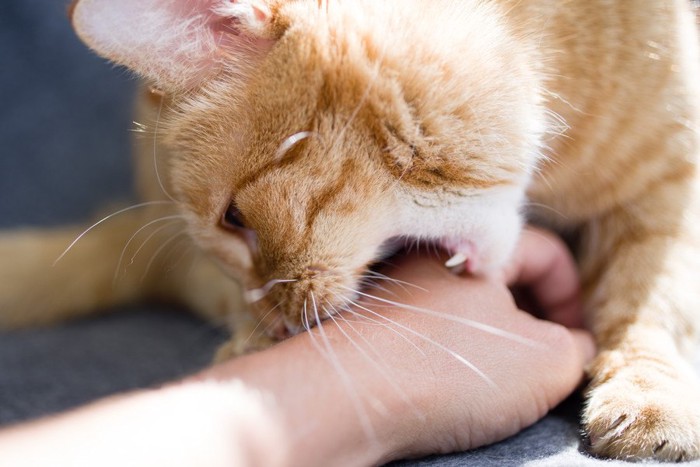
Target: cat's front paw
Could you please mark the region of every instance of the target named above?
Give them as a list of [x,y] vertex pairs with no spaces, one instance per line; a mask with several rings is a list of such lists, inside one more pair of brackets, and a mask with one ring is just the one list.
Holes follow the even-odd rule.
[[691,368],[681,364],[659,361],[636,362],[607,375],[589,391],[583,417],[584,428],[588,437],[588,450],[596,456],[632,460],[654,459],[661,461],[680,461],[700,458],[700,385]]

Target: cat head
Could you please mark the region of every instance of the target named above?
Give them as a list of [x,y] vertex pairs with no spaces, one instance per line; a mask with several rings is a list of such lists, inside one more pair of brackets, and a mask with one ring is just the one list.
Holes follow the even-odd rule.
[[530,39],[514,35],[502,11],[484,2],[357,0],[320,2],[316,0],[79,0],[72,9],[73,24],[81,38],[98,53],[137,72],[169,97],[159,137],[172,155],[167,167],[169,183],[187,217],[191,236],[249,290],[267,286],[253,307],[261,316],[274,307],[292,333],[345,305],[354,298],[369,264],[383,257],[391,240],[434,241],[453,252],[467,253],[471,271],[488,273],[503,265],[514,247],[521,225],[519,210],[526,186],[538,159],[540,139],[545,128],[540,75],[531,59]]

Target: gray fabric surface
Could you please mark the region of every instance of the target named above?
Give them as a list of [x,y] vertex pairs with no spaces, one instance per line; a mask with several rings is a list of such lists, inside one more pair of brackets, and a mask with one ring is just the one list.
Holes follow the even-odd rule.
[[65,324],[58,327],[0,334],[0,425],[44,415],[75,406],[116,392],[156,385],[193,372],[209,364],[214,351],[227,335],[188,314],[151,306],[148,310],[119,310],[107,316]]
[[[70,31],[63,2],[52,0],[5,0],[0,6],[0,229],[24,225],[51,225],[88,218],[105,200],[128,197],[131,183],[128,165],[131,94],[134,84],[123,70],[115,70],[87,52]],[[165,307],[142,306],[52,328],[0,334],[0,425],[28,419],[69,408],[111,393],[157,384],[203,367],[226,334],[191,316]],[[589,458],[580,452],[577,416],[581,402],[574,397],[540,422],[507,441],[468,453],[398,463],[394,465],[433,466],[477,465],[482,466],[532,465],[537,466],[622,465]]]

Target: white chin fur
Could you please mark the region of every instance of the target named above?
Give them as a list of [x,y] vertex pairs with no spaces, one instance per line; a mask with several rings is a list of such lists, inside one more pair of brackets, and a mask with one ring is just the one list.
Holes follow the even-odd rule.
[[405,199],[400,222],[394,235],[417,238],[428,241],[436,241],[451,257],[446,264],[447,267],[463,267],[470,273],[484,275],[494,273],[504,266],[511,256],[519,237],[523,224],[520,208],[524,197],[523,190],[517,187],[493,189],[474,196],[444,200],[435,200],[425,207],[418,207],[413,199]]

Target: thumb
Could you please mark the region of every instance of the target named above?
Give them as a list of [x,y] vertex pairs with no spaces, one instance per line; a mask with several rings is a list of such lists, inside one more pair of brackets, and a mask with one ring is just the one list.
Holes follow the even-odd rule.
[[590,333],[586,331],[578,329],[571,329],[570,331],[572,335],[578,356],[579,356],[581,365],[585,368],[593,359],[596,353],[596,347],[593,339]]
[[573,391],[583,380],[586,367],[593,359],[596,353],[596,349],[593,337],[587,330],[568,329],[556,324],[549,323],[549,349],[548,356],[543,364],[549,368],[547,374],[552,392],[550,396],[554,398],[553,402],[557,403]]

